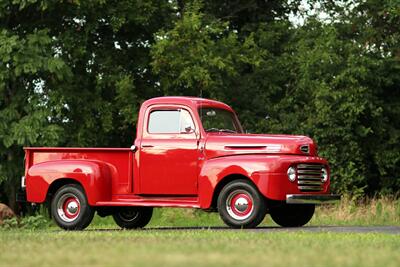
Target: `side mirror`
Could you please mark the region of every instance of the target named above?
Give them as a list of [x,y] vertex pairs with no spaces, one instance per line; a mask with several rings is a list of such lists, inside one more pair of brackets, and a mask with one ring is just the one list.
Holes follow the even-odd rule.
[[182,133],[189,134],[193,133],[196,131],[191,127],[193,126],[188,125],[190,126],[187,126],[183,129],[186,130]]

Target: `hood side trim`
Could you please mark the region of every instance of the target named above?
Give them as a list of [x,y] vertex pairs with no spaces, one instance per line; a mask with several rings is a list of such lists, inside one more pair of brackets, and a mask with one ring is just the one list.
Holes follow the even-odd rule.
[[282,146],[283,145],[277,144],[227,144],[229,145],[225,145],[224,148],[226,150],[264,150],[267,152],[278,152],[281,150]]

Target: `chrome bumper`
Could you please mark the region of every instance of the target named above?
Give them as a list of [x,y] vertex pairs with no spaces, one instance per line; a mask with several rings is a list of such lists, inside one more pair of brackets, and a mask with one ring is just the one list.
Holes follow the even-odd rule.
[[290,194],[286,195],[286,203],[289,204],[321,204],[332,203],[336,203],[340,201],[341,197],[340,195],[313,195],[293,194]]

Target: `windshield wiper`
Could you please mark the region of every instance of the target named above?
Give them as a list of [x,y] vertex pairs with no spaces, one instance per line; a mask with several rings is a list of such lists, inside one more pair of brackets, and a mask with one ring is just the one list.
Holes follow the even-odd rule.
[[217,128],[210,128],[205,130],[207,132],[219,132],[219,129]]
[[229,129],[220,129],[219,132],[225,132],[232,133],[236,133],[236,131]]
[[225,132],[232,133],[236,133],[236,131],[229,129],[222,129],[214,128],[210,128],[205,130],[207,132]]

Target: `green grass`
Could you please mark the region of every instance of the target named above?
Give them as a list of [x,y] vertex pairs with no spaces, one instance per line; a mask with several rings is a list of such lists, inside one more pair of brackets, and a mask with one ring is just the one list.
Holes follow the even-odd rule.
[[161,266],[165,267],[172,266],[331,266],[374,266],[397,267],[400,260],[400,239],[398,235],[376,234],[323,233],[291,232],[276,232],[272,233],[264,232],[198,230],[192,231],[152,230],[118,231],[112,230],[98,231],[69,232],[56,230],[34,231],[0,230],[0,266]]
[[[317,226],[336,225],[347,226],[396,225],[400,226],[400,200],[386,197],[371,199],[365,199],[358,201],[352,201],[349,197],[344,197],[340,203],[336,205],[327,205],[317,206],[315,214],[313,218],[308,225]],[[149,227],[200,227],[225,226],[217,213],[209,213],[193,209],[166,208],[155,209]],[[111,217],[103,218],[96,216],[90,228],[117,228]],[[277,226],[268,214],[260,226]]]
[[[400,239],[398,235],[375,233],[291,232],[287,231],[271,232],[255,232],[246,230],[232,231],[221,231],[207,227],[224,226],[217,213],[208,213],[192,209],[165,209],[156,209],[147,230],[135,230],[131,231],[119,230],[111,217],[103,218],[96,216],[87,231],[73,232],[64,231],[53,225],[49,227],[44,217],[32,217],[25,220],[27,228],[42,228],[42,230],[31,230],[6,227],[0,227],[0,266],[160,266],[164,267],[175,266],[296,266],[374,266],[397,267],[400,261]],[[315,215],[309,225],[400,225],[400,200],[385,198],[365,200],[356,202],[345,197],[339,205],[322,206],[317,208]],[[268,214],[261,226],[276,226]],[[167,227],[201,227],[205,228],[172,230]]]

